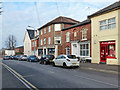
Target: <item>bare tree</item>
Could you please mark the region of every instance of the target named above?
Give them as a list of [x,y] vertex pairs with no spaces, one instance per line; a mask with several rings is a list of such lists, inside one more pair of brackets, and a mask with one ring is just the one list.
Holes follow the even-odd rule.
[[6,48],[9,49],[14,49],[16,47],[16,43],[17,43],[16,39],[14,35],[9,35],[6,41],[5,42]]

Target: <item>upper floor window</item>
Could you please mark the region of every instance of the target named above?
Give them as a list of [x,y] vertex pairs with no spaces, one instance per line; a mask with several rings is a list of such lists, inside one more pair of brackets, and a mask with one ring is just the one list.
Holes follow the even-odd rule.
[[34,46],[34,42],[32,43],[33,45],[31,46]]
[[50,36],[48,39],[48,44],[50,44],[51,40]]
[[44,38],[44,44],[46,44],[46,38]]
[[44,34],[46,34],[46,28],[44,28]]
[[35,48],[36,46],[36,40],[35,42]]
[[55,37],[55,44],[60,44],[61,42],[61,37]]
[[61,29],[61,24],[55,24],[55,31],[60,31]]
[[115,17],[113,18],[107,19],[99,22],[100,26],[100,30],[103,30],[116,28],[116,18]]
[[43,30],[41,28],[41,36],[43,34]]
[[51,26],[49,26],[49,32],[51,32]]
[[69,42],[70,40],[70,33],[68,31],[66,34],[66,42]]
[[43,42],[41,38],[41,45],[43,45]]
[[77,35],[77,32],[74,32],[74,37],[78,36]]
[[82,40],[87,40],[87,32],[88,28],[87,30],[84,26],[81,31],[82,33]]

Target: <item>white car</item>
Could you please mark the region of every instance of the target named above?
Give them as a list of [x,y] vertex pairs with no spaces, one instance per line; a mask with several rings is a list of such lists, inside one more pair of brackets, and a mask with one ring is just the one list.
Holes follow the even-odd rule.
[[75,55],[59,55],[57,58],[53,59],[53,66],[57,66],[70,67],[74,66],[79,67],[80,66],[80,62],[76,57]]

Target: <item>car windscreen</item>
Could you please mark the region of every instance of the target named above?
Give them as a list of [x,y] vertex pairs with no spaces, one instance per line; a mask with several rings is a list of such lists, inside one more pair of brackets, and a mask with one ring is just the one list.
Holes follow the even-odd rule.
[[74,55],[67,55],[68,58],[72,59],[76,59],[76,56]]
[[28,57],[26,55],[22,55],[22,57]]
[[53,59],[54,59],[54,55],[47,55],[48,58]]
[[8,56],[3,56],[6,57],[10,57]]
[[35,58],[37,56],[34,55],[32,56],[29,57]]

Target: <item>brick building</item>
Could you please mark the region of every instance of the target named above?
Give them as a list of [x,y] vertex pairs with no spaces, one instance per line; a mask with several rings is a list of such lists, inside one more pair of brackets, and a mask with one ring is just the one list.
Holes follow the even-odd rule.
[[37,50],[39,39],[39,35],[36,35],[34,39],[31,40],[31,44],[32,52],[33,55],[39,55],[37,54]]
[[70,18],[60,16],[60,17],[57,18],[49,22],[38,29],[39,31],[39,41],[38,54],[39,56],[47,54],[51,54],[55,55],[55,57],[61,54],[62,54],[62,44],[61,46],[62,42],[62,32],[61,30],[68,27],[73,25],[79,23],[79,21],[74,20]]
[[82,57],[80,58],[84,59],[88,58],[91,59],[91,20],[88,19],[84,21],[77,24],[64,29],[62,29],[62,48],[63,54],[72,54],[77,56],[78,57]]
[[15,53],[20,53],[18,52],[24,53],[24,46],[20,46],[15,48]]

